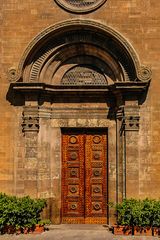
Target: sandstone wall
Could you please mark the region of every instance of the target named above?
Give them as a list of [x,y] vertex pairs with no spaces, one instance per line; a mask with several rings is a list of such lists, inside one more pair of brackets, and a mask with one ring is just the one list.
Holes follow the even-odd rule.
[[[115,0],[109,0],[96,11],[86,14],[74,14],[65,11],[61,8],[52,0],[40,1],[32,0],[28,1],[12,0],[1,1],[1,13],[0,17],[1,27],[0,31],[1,35],[0,47],[1,51],[0,68],[1,73],[0,76],[0,159],[0,191],[8,193],[21,195],[29,193],[25,190],[23,178],[24,159],[26,153],[24,149],[25,143],[24,136],[21,130],[22,116],[22,106],[13,106],[7,99],[7,94],[10,83],[7,76],[8,70],[12,67],[17,67],[23,52],[31,40],[45,28],[58,22],[74,18],[96,20],[103,24],[111,27],[118,31],[129,41],[136,51],[142,63],[151,67],[153,74],[147,97],[144,103],[140,103],[140,125],[139,136],[135,139],[130,138],[129,133],[127,137],[131,143],[127,153],[131,156],[127,162],[127,197],[153,197],[157,198],[160,197],[160,124],[159,120],[160,116],[160,63],[159,59],[160,53],[160,15],[159,11],[160,7],[160,2],[155,0],[125,0],[121,1]],[[35,158],[43,153],[43,149],[48,147],[49,141],[46,136],[41,138],[44,140],[40,140],[41,149],[38,149]],[[38,184],[35,181],[35,186],[31,190],[31,195],[35,196],[39,196],[36,189],[46,190],[48,185]],[[133,146],[138,140],[138,149],[131,151]],[[43,123],[44,132],[39,134],[45,134],[47,127],[46,123]],[[38,164],[33,156],[33,164],[31,167]],[[44,161],[50,161],[47,156],[43,156]],[[60,134],[54,130],[51,135]],[[135,175],[133,169],[138,169]],[[130,182],[132,186],[130,189]]]

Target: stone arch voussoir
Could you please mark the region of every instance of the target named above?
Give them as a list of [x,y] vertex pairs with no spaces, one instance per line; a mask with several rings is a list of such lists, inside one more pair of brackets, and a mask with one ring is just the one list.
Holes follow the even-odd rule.
[[[94,52],[94,57],[97,51],[97,58],[98,56],[98,52],[106,52],[106,56],[110,54],[113,63],[116,62],[118,67],[122,70],[123,76],[125,81],[149,81],[151,78],[151,71],[148,67],[141,65],[140,61],[134,49],[130,43],[118,32],[112,28],[102,24],[96,21],[75,19],[76,20],[69,20],[62,22],[56,24],[45,29],[32,40],[26,49],[21,59],[17,70],[12,68],[9,71],[9,75],[10,81],[15,82],[38,82],[41,74],[42,68],[44,72],[44,66],[46,67],[48,62],[55,58],[59,53],[59,55],[60,65],[67,60],[67,52],[64,53],[63,49],[68,47],[70,45],[74,45],[79,44],[83,45],[88,44],[88,49],[94,46],[98,50]],[[72,55],[72,51],[68,53],[68,59]],[[89,50],[87,51],[83,54],[89,54]],[[105,61],[105,57],[101,60]],[[113,70],[115,71],[114,66]],[[112,64],[115,66],[116,64]]]

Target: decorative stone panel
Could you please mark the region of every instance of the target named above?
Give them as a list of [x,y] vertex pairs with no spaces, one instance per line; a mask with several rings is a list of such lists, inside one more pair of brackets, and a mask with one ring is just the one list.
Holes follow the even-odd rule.
[[24,107],[23,115],[22,130],[24,133],[27,132],[38,132],[39,130],[39,112],[38,107]]
[[139,111],[139,107],[137,106],[134,106],[130,107],[125,107],[124,110],[124,117],[122,125],[123,123],[125,126],[125,131],[139,131],[139,118],[140,120]]
[[139,118],[140,120],[139,111],[139,106],[133,106],[129,107],[125,106],[119,108],[116,113],[116,118],[120,120],[121,123],[119,131],[121,135],[123,132],[124,131],[139,131]]
[[[53,60],[58,57],[60,65],[69,58],[77,55],[76,51],[73,51],[72,46],[79,51],[83,50],[83,55],[88,55],[96,57],[98,52],[99,58],[105,62],[111,63],[111,69],[116,72],[113,62],[108,57],[115,56],[115,58],[120,65],[124,77],[124,81],[134,81],[136,82],[141,81],[148,82],[151,78],[151,73],[150,69],[145,66],[141,65],[138,57],[134,49],[129,43],[123,36],[113,29],[98,22],[94,21],[78,19],[73,19],[75,20],[71,20],[58,23],[57,24],[46,29],[33,39],[33,40],[26,49],[22,57],[17,70],[15,69],[10,69],[9,74],[9,80],[13,82],[17,81],[30,82],[40,82],[44,80],[49,82],[52,79],[45,78],[43,74],[41,74],[44,63],[46,61],[45,68],[47,70],[50,65],[50,59],[53,63],[51,66],[52,71],[50,76],[54,76],[55,70],[54,61],[57,68],[57,61]],[[82,49],[76,48],[76,42],[78,45],[82,45]],[[96,50],[91,48],[96,45]],[[104,52],[99,55],[103,48]],[[32,64],[27,63],[29,58],[29,60]],[[64,48],[57,49],[62,46]],[[68,1],[63,1],[67,4]],[[56,1],[60,4],[59,0]],[[67,50],[71,47],[70,51]],[[97,3],[102,1],[96,1]],[[57,31],[59,34],[57,35]]]
[[77,66],[70,69],[66,72],[61,81],[62,85],[107,85],[107,80],[103,73],[100,70],[100,69],[92,67],[93,66],[85,65],[77,65]]

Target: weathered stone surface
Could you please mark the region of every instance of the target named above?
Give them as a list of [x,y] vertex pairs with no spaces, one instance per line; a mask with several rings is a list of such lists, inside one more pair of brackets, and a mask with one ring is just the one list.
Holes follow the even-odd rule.
[[[142,1],[138,0],[133,1],[127,0],[120,1],[114,0],[108,1],[97,10],[84,15],[70,13],[62,9],[53,1],[33,1],[29,2],[5,0],[1,7],[1,40],[0,80],[1,84],[0,99],[0,191],[21,196],[28,194],[34,197],[42,197],[48,199],[48,206],[45,215],[51,218],[54,223],[60,223],[61,193],[61,128],[108,128],[108,201],[121,200],[123,196],[142,198],[146,197],[159,198],[160,194],[160,126],[160,89],[159,85],[160,79],[160,47],[159,14],[160,2],[153,0]],[[14,75],[24,51],[31,40],[47,27],[69,19],[81,19],[93,20],[113,28],[129,41],[125,42],[126,49],[129,43],[133,46],[142,63],[151,67],[153,73],[153,77],[147,93],[141,93],[141,99],[130,99],[125,102],[121,95],[116,102],[118,107],[128,106],[131,110],[124,117],[122,112],[117,122],[116,117],[115,98],[106,100],[107,93],[94,95],[89,93],[77,94],[62,94],[52,97],[47,94],[41,95],[36,93],[25,96],[21,93],[16,97],[9,92],[10,81],[14,82]],[[55,81],[59,81],[65,70],[65,66],[55,76]],[[27,72],[32,63],[28,63],[25,71],[26,75],[25,82],[29,81]],[[96,50],[84,47],[89,54],[93,53],[97,56]],[[63,54],[69,57],[76,49],[72,49],[67,54]],[[45,76],[51,76],[51,67]],[[105,54],[99,51],[99,59]],[[110,212],[110,218],[114,217],[112,212]],[[82,47],[80,53],[84,52]],[[107,57],[106,61],[111,60]],[[81,60],[80,56],[77,61]]]

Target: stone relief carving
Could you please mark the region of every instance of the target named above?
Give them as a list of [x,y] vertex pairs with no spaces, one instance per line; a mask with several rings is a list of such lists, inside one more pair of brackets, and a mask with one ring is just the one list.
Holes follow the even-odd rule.
[[125,126],[125,130],[128,131],[138,131],[139,129],[139,121],[140,117],[138,116],[129,116],[131,117],[126,117],[125,120],[125,124],[124,122]]
[[39,130],[39,118],[37,117],[38,118],[34,117],[25,117],[23,118],[22,129],[23,127],[22,131],[25,132],[31,132],[29,131],[34,132],[32,131],[38,132]]
[[27,132],[38,132],[39,130],[39,119],[38,108],[30,107],[24,107],[23,115],[22,130],[24,133]]
[[16,82],[18,79],[19,78],[16,68],[12,67],[13,68],[8,69],[8,80],[11,82]]
[[[30,79],[30,83],[38,84],[38,74],[42,64],[51,54],[53,58],[55,49],[63,46],[67,43],[78,43],[92,45],[94,40],[95,42],[104,48],[104,53],[108,54],[109,49],[114,50],[118,57],[123,70],[120,74],[126,72],[125,66],[128,64],[129,73],[126,73],[126,79],[119,81],[120,85],[119,86],[115,80],[111,85],[113,87],[106,86],[106,92],[107,92],[117,98],[118,94],[122,95],[130,91],[134,88],[132,94],[138,97],[137,91],[145,91],[141,88],[147,88],[147,84],[151,78],[151,70],[147,67],[141,65],[135,51],[128,41],[115,30],[107,26],[106,26],[94,21],[77,19],[63,22],[50,27],[46,29],[31,42],[25,52],[20,62],[18,69],[11,68],[9,71],[10,81],[18,81],[22,80],[25,85],[23,89],[24,96],[28,94],[27,86],[28,82],[25,82],[23,78],[23,72],[27,64],[28,55],[32,55],[33,54],[36,60],[30,71],[33,72]],[[117,118],[122,118],[122,129],[129,130],[139,130],[139,113],[136,116],[133,109],[133,114],[127,114],[125,109],[118,111],[117,112]],[[39,109],[35,110],[33,114],[26,112],[24,108],[22,128],[23,126],[23,132],[32,131],[39,132]],[[44,85],[40,85],[30,86],[30,90],[33,90],[32,94],[34,97],[34,89],[39,92],[40,97],[44,94],[47,96],[53,96],[55,89],[53,89],[54,86],[49,87],[45,82]],[[53,33],[58,31],[62,32],[62,38],[57,37],[57,40]],[[67,55],[59,50],[59,52],[62,62]],[[47,40],[44,44],[44,39],[50,39],[52,35],[53,44],[48,44]],[[16,82],[16,91],[22,91],[21,87],[18,82]],[[101,74],[97,78],[101,77],[102,84],[105,80],[105,75]],[[76,27],[76,30],[71,35],[70,30]],[[94,71],[89,72],[92,77],[96,75]],[[36,52],[36,46],[39,45],[39,52]],[[49,115],[52,119],[52,111],[49,111]],[[86,66],[85,68],[83,74],[86,77]],[[92,50],[89,50],[87,54],[91,54]],[[136,85],[129,85],[132,81]],[[144,83],[144,87],[137,84]],[[62,80],[66,80],[64,74]],[[87,78],[90,78],[87,71]],[[132,68],[134,68],[132,77]],[[31,77],[36,75],[35,79]],[[63,86],[63,92],[66,86]],[[77,75],[73,77],[77,79]],[[93,81],[90,85],[94,85]],[[81,73],[78,77],[81,78]],[[101,118],[105,118],[102,115]],[[131,67],[129,68],[130,63]]]
[[141,66],[139,69],[138,74],[138,79],[141,81],[149,81],[151,79],[152,73],[151,69],[149,67],[145,66]]
[[139,118],[140,120],[139,111],[139,106],[131,106],[129,107],[125,106],[124,109],[124,119],[123,124],[125,124],[125,131],[139,131]]
[[123,106],[125,107],[121,107],[117,110],[116,117],[117,119],[121,120],[120,134],[124,131],[139,131],[139,118],[140,120],[139,111],[139,106],[133,106],[129,107]]
[[96,21],[88,20],[76,19],[73,19],[62,22],[61,22],[46,29],[36,36],[31,42],[26,49],[21,59],[17,70],[15,71],[9,71],[9,77],[10,81],[18,81],[22,78],[24,67],[25,69],[26,60],[28,56],[31,52],[35,51],[37,45],[39,45],[43,44],[43,39],[48,37],[52,34],[54,37],[54,32],[57,32],[57,30],[61,30],[60,32],[66,31],[66,30],[76,26],[78,31],[80,27],[84,29],[91,29],[89,28],[95,29],[95,31],[99,30],[98,31],[105,35],[111,36],[113,41],[115,38],[116,42],[119,42],[124,48],[124,49],[131,58],[136,71],[137,79],[138,80],[143,81],[150,80],[151,78],[151,71],[148,67],[141,66],[139,59],[134,49],[128,41],[118,32],[111,28],[100,23]]
[[[139,118],[140,120],[139,112],[139,108],[138,106],[136,107],[127,108],[123,107],[119,108],[116,113],[116,118],[120,120],[121,120],[121,125],[120,132],[127,131],[139,131]],[[23,113],[22,131],[25,133],[26,132],[39,132],[39,126],[40,128],[39,121],[39,109],[33,108],[32,107],[26,108],[25,106],[25,109]],[[76,152],[72,152],[70,157],[73,161],[74,160],[77,158],[77,154]],[[95,159],[98,160],[100,156],[100,155],[96,153],[94,156]],[[99,142],[98,136],[96,136],[94,140],[95,143]],[[78,120],[78,114],[77,116],[77,122]],[[60,122],[60,120],[56,120],[59,122]]]

